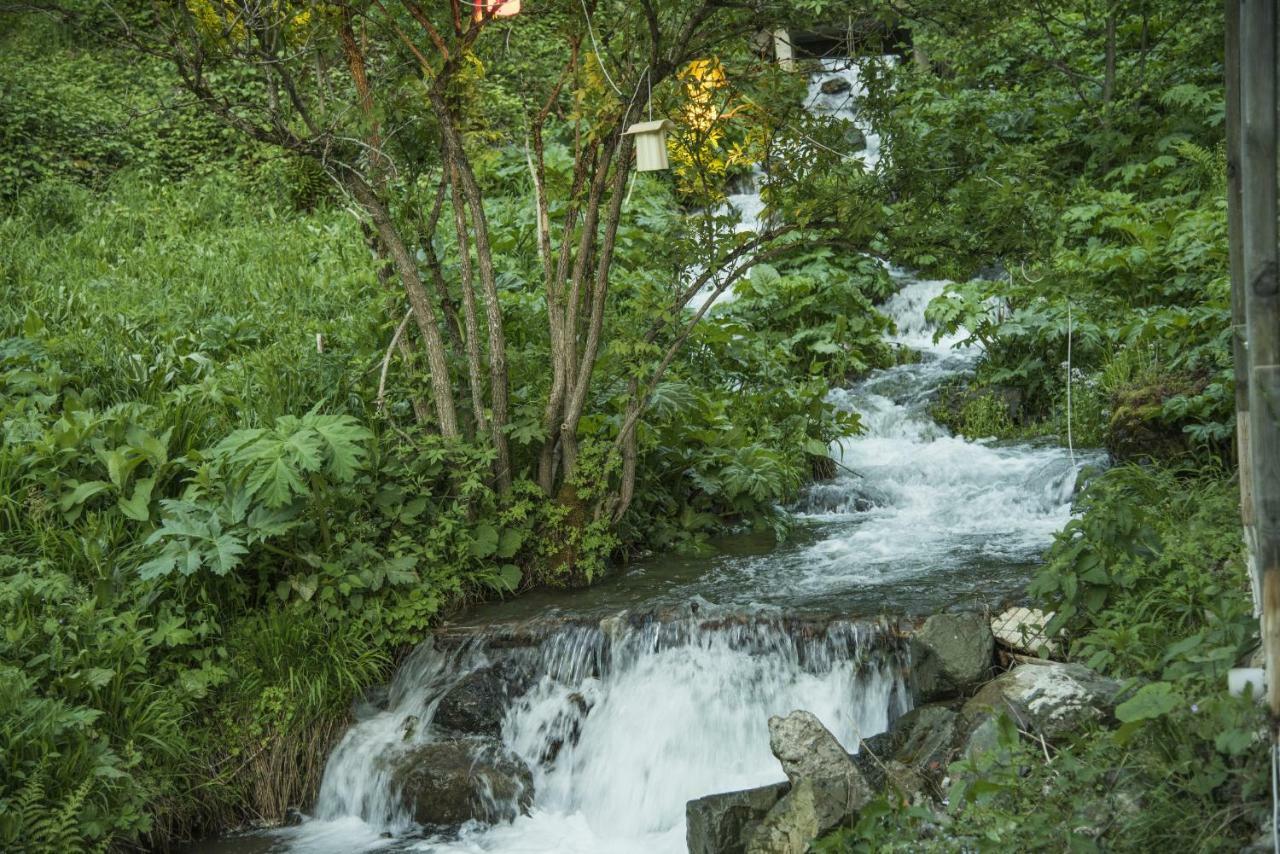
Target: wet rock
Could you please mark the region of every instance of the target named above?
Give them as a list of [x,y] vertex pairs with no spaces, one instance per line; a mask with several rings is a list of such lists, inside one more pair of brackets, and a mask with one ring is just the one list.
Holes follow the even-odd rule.
[[504,661],[482,667],[462,678],[439,700],[433,720],[436,726],[462,734],[497,736],[500,732],[503,718],[511,698],[523,692],[525,685],[523,675],[512,662]]
[[897,741],[892,754],[892,759],[934,781],[940,781],[958,752],[957,745],[963,723],[960,714],[946,704],[932,704],[916,708],[899,719],[895,724],[894,731]]
[[1104,721],[1112,715],[1121,687],[1119,683],[1095,673],[1082,665],[1050,662],[1021,665],[1001,675],[982,688],[964,707],[965,714],[976,717],[982,712],[1007,710],[1023,729],[1031,728],[1050,740],[1077,730],[1092,723]]
[[755,829],[746,845],[746,854],[805,854],[811,844],[824,830],[819,814],[821,810],[813,781],[809,779],[802,779],[792,785],[791,790],[779,800]]
[[1184,428],[1192,422],[1190,418],[1171,418],[1166,415],[1165,402],[1171,398],[1184,395],[1189,398],[1203,393],[1209,382],[1208,377],[1179,374],[1167,374],[1119,389],[1111,398],[1111,413],[1104,436],[1104,443],[1114,460],[1122,461],[1174,459],[1189,451],[1189,440]]
[[839,94],[851,91],[852,85],[848,79],[841,77],[835,77],[825,80],[820,86],[820,90],[822,94],[829,95]]
[[999,745],[999,728],[996,718],[990,714],[981,714],[971,722],[961,752],[962,758],[969,759],[996,750]]
[[528,811],[534,797],[531,771],[520,759],[492,739],[453,739],[422,744],[393,760],[390,776],[392,791],[396,792],[403,809],[418,823],[434,827],[455,827],[469,820],[491,823],[511,820]]
[[820,830],[825,832],[841,823],[844,819],[864,806],[873,796],[872,790],[852,758],[814,715],[806,711],[795,711],[784,717],[776,716],[769,719],[771,750],[779,760],[793,788],[802,780],[812,784]]
[[582,693],[575,692],[569,696],[567,706],[559,712],[547,728],[546,745],[539,758],[540,764],[546,767],[553,766],[565,744],[576,745],[580,737],[583,723],[593,706]]
[[867,145],[867,141],[865,133],[860,129],[851,125],[845,130],[844,137],[845,147],[851,151],[856,151],[865,149]]
[[911,640],[915,689],[918,699],[924,702],[963,694],[984,680],[992,669],[994,650],[994,637],[987,619],[977,613],[957,614],[944,613],[930,616]]
[[307,819],[302,810],[295,806],[290,806],[286,808],[283,821],[283,825],[287,827],[297,826],[303,823]]
[[687,846],[690,854],[744,854],[749,839],[769,812],[791,788],[790,783],[782,782],[772,785],[740,791],[711,795],[688,802],[686,806]]

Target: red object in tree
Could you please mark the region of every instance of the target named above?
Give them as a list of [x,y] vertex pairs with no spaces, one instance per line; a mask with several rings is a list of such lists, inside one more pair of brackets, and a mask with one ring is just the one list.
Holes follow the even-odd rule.
[[511,17],[517,15],[521,10],[521,0],[472,0],[475,10],[475,19],[479,21],[487,17]]

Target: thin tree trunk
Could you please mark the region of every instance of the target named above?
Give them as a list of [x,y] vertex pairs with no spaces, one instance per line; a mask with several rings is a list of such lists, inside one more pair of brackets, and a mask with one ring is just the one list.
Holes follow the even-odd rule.
[[605,219],[605,234],[602,241],[596,270],[594,287],[591,296],[591,309],[583,352],[577,361],[578,369],[571,396],[567,402],[563,426],[565,449],[563,466],[566,478],[572,476],[576,461],[576,433],[585,405],[603,331],[608,282],[625,193],[632,149],[631,137],[626,137],[619,148],[611,190],[610,206]]
[[482,194],[470,166],[461,137],[453,120],[449,103],[441,92],[432,87],[427,93],[436,111],[455,183],[461,192],[470,214],[479,276],[485,297],[489,352],[491,417],[490,422],[491,436],[496,455],[495,474],[499,490],[505,492],[513,484],[507,429],[509,422],[509,384],[502,313],[498,294]]
[[414,312],[414,317],[426,347],[437,418],[442,436],[448,438],[459,438],[459,432],[446,356],[432,303],[418,273],[416,264],[391,218],[389,211],[362,177],[349,171],[342,180],[369,215],[400,276],[402,284]]
[[451,165],[452,177],[450,183],[460,271],[463,319],[465,324],[465,348],[474,422],[478,432],[488,432],[489,426],[484,411],[482,364],[479,332],[467,217],[457,178],[456,170]]
[[1115,89],[1116,75],[1117,46],[1116,42],[1117,12],[1115,5],[1111,5],[1108,9],[1105,25],[1105,61],[1104,80],[1102,96],[1104,115],[1110,115]]

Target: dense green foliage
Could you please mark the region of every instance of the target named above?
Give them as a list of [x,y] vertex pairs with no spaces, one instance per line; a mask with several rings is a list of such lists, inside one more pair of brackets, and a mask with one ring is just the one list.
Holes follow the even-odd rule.
[[[1191,456],[1182,467],[1120,467],[1094,480],[1033,585],[1078,659],[1133,684],[1124,726],[1047,748],[1006,729],[1000,752],[954,771],[953,821],[935,843],[940,850],[1219,848],[1248,838],[1262,791],[1253,705],[1221,697],[1221,677],[1253,644],[1229,456],[1231,393],[1222,155],[1221,26],[1216,7],[1172,2],[933,3],[905,10],[924,63],[885,64],[871,82],[867,109],[885,136],[886,157],[874,176],[832,153],[844,130],[796,115],[803,88],[729,40],[714,41],[734,84],[714,91],[721,122],[698,127],[699,91],[686,75],[659,84],[655,107],[677,118],[670,175],[634,177],[624,188],[601,347],[581,423],[578,469],[550,494],[536,476],[551,377],[523,82],[556,80],[574,3],[516,33],[518,63],[500,38],[481,44],[451,94],[473,120],[463,129],[483,196],[510,371],[511,488],[494,481],[495,446],[469,415],[486,382],[456,385],[464,437],[444,439],[419,412],[434,393],[423,370],[394,353],[405,300],[362,214],[314,158],[251,140],[193,106],[169,65],[104,39],[109,19],[26,16],[0,36],[0,847],[48,852],[167,843],[197,831],[281,815],[309,796],[352,694],[377,678],[442,615],[470,600],[598,577],[620,553],[699,546],[735,527],[787,532],[777,508],[811,478],[831,439],[858,427],[823,401],[829,385],[893,362],[876,304],[891,286],[877,255],[959,281],[929,311],[945,330],[966,327],[987,354],[949,421],[970,435],[1049,435],[1135,457]],[[731,218],[715,214],[726,179],[765,159],[780,179],[766,197],[772,219],[794,228],[656,373],[686,314],[670,307],[707,249],[734,232]],[[330,110],[349,137],[375,136],[380,115],[413,117],[393,139],[392,215],[407,233],[433,205],[436,132],[411,74],[379,90],[376,111]],[[556,193],[573,184],[575,130],[623,107],[589,54],[547,125],[542,180]],[[931,817],[883,803],[830,847],[916,851]],[[634,435],[635,496],[617,522],[590,513],[624,464],[609,449],[648,378],[656,378]],[[449,304],[460,306],[463,252],[447,227],[429,237]],[[216,82],[237,97],[261,97],[258,78],[214,61]],[[348,96],[341,62],[316,70],[318,91]],[[229,34],[204,33],[215,61],[234,53]],[[448,351],[448,376],[468,374],[462,349]],[[822,13],[824,2],[795,2],[798,13]],[[394,69],[404,55],[370,55]]]
[[[965,327],[987,352],[977,383],[995,389],[1015,386],[1024,393],[1022,424],[1049,419],[1051,432],[1065,438],[1068,337],[1075,395],[1073,418],[1082,444],[1096,444],[1114,430],[1122,453],[1129,433],[1183,436],[1183,446],[1221,450],[1232,432],[1223,127],[1221,10],[1215,5],[1058,3],[1046,4],[940,4],[915,32],[937,68],[900,67],[872,99],[892,158],[885,176],[895,200],[887,231],[899,260],[960,280],[930,313],[945,328]],[[1115,26],[1113,83],[1107,87],[1107,17]],[[962,281],[985,267],[984,279]]]
[[[891,359],[872,300],[885,296],[888,281],[881,266],[801,243],[755,274],[737,301],[703,319],[658,386],[638,429],[636,499],[619,525],[586,524],[540,489],[526,468],[508,491],[495,488],[488,442],[446,440],[416,426],[414,399],[431,393],[423,377],[385,355],[402,313],[356,215],[303,162],[231,133],[199,110],[173,108],[185,99],[166,65],[93,39],[88,24],[31,17],[0,40],[0,165],[6,175],[0,238],[0,662],[5,678],[0,707],[0,848],[53,852],[170,842],[192,833],[258,820],[280,820],[287,806],[308,802],[353,693],[375,680],[444,613],[474,599],[562,581],[565,549],[581,550],[589,578],[617,553],[655,548],[698,548],[708,536],[740,526],[787,532],[777,508],[803,485],[831,439],[857,426],[824,403],[828,379],[857,375]],[[643,179],[632,185],[618,233],[614,285],[618,305],[597,370],[599,391],[581,432],[608,439],[625,409],[629,378],[663,351],[639,333],[665,309],[694,241],[672,241],[691,216],[667,181]],[[513,410],[509,438],[519,460],[536,456],[548,353],[540,328],[530,187],[523,149],[502,142],[480,160],[511,355]],[[585,449],[581,495],[613,464]],[[567,181],[572,162],[553,151],[551,180]],[[446,234],[437,244],[443,258],[457,255]]]
[[1224,695],[1225,672],[1247,660],[1258,644],[1240,533],[1238,484],[1229,465],[1234,424],[1227,255],[1220,8],[1212,4],[1067,2],[1044,4],[922,4],[917,39],[933,63],[888,70],[871,93],[891,156],[884,176],[895,195],[887,228],[902,260],[959,280],[928,311],[944,330],[966,329],[985,352],[975,376],[945,394],[935,413],[971,436],[1049,436],[1081,446],[1106,445],[1115,457],[1145,460],[1095,476],[1078,500],[1079,515],[1058,536],[1029,592],[1048,612],[1067,656],[1122,681],[1128,691],[1116,724],[1048,745],[1003,719],[999,749],[952,765],[947,816],[884,799],[864,812],[858,825],[823,842],[828,851],[1235,850],[1256,838],[1268,805],[1264,715],[1255,701]]

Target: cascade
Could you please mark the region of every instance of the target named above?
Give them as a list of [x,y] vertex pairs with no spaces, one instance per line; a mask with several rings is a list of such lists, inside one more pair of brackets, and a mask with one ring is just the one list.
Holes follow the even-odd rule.
[[[981,353],[958,335],[936,339],[924,309],[945,285],[890,268],[899,290],[881,309],[896,322],[894,341],[919,357],[830,392],[831,403],[861,416],[862,432],[839,440],[830,451],[842,465],[834,481],[812,485],[791,510],[799,529],[787,544],[767,550],[746,546],[693,560],[667,556],[641,562],[617,578],[580,593],[535,593],[485,611],[486,627],[423,644],[404,662],[382,702],[366,705],[329,758],[318,802],[302,825],[270,832],[270,844],[280,850],[339,854],[372,851],[490,852],[629,854],[684,851],[684,805],[689,798],[780,781],[783,775],[768,746],[767,718],[801,708],[814,713],[851,752],[910,708],[908,655],[892,625],[868,621],[874,614],[924,614],[961,603],[993,605],[1019,590],[1039,555],[1069,518],[1077,478],[1085,466],[1102,462],[1101,453],[1068,453],[1055,445],[969,440],[951,435],[931,418],[929,408],[943,383],[972,369]],[[434,718],[442,699],[466,678],[496,668],[507,675],[494,736],[475,742],[476,754],[514,756],[529,769],[528,786],[492,798],[525,799],[529,810],[512,821],[471,823],[444,835],[415,824],[400,795],[395,763],[413,751],[453,737]],[[809,109],[850,118],[861,90],[856,65],[828,63],[810,82]],[[755,229],[761,214],[757,176],[730,196],[742,229]],[[864,127],[867,165],[879,158],[879,139]],[[494,804],[515,814],[515,804]]]

